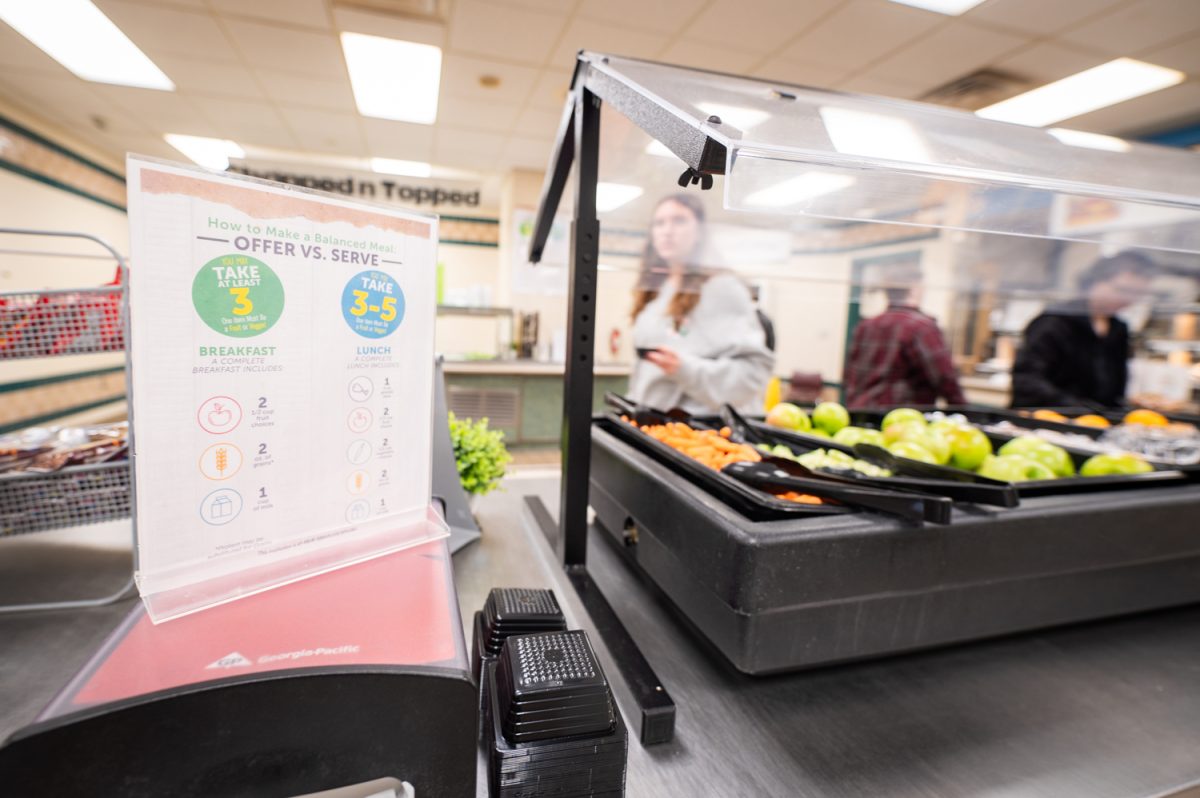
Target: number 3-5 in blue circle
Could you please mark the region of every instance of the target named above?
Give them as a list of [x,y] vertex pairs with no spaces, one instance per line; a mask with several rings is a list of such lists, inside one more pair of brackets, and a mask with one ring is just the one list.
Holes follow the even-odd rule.
[[383,338],[395,331],[402,321],[405,311],[405,300],[401,288],[391,276],[383,272],[371,270],[358,273],[346,284],[342,296],[342,312],[347,323],[354,332],[361,336],[369,338]]

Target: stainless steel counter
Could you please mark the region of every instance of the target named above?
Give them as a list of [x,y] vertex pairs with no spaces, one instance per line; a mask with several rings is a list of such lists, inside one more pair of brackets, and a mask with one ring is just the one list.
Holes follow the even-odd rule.
[[[589,569],[679,706],[675,741],[647,749],[630,740],[628,796],[1042,796],[1094,798],[1188,794],[1200,781],[1200,607],[1067,628],[867,663],[759,679],[742,676],[727,666],[639,579],[597,534],[589,542]],[[505,491],[486,497],[478,512],[484,539],[454,557],[463,619],[468,621],[493,586],[553,587],[573,624],[587,628],[586,617],[546,544],[524,510],[522,496],[536,492],[553,509],[558,504],[555,478],[508,479]],[[592,634],[609,677],[618,682],[616,667]],[[630,705],[617,693],[628,721]],[[481,779],[479,795],[486,795],[486,779]]]

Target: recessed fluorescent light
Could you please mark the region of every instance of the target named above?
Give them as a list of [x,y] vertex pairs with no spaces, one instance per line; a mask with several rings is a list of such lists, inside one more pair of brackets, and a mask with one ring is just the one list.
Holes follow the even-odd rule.
[[957,16],[980,4],[984,0],[891,0],[893,2],[947,15]]
[[89,0],[0,0],[0,18],[57,62],[82,79],[111,84],[170,91],[175,89],[173,82],[114,24]]
[[429,163],[405,160],[373,157],[370,161],[372,170],[378,173],[417,177],[431,177],[432,169]]
[[770,116],[768,112],[756,109],[716,103],[702,102],[695,106],[705,114],[718,116],[723,124],[727,124],[742,131],[746,131],[763,122]]
[[786,206],[800,203],[806,200],[838,191],[851,185],[856,181],[853,177],[825,172],[808,172],[748,195],[745,201],[747,205],[770,206]]
[[241,147],[234,142],[229,140],[174,134],[167,134],[163,137],[170,145],[196,163],[207,168],[218,170],[228,169],[230,158],[243,158],[245,154]]
[[644,190],[640,186],[614,183],[601,182],[597,183],[596,200],[597,211],[602,212],[611,211],[630,202],[643,194]]
[[340,36],[358,111],[365,116],[422,124],[434,124],[437,114],[442,54],[441,49],[435,46],[356,33],[343,32]]
[[645,149],[646,153],[654,156],[676,158],[675,154],[665,145],[657,139],[652,139]]
[[1182,72],[1128,58],[1119,58],[976,111],[977,115],[991,119],[1033,126],[1043,126],[1074,117],[1178,84],[1187,76]]
[[836,150],[842,153],[901,161],[931,162],[931,157],[923,139],[910,122],[893,116],[845,108],[825,106],[820,108],[820,114],[830,138]]
[[1129,141],[1117,137],[1063,128],[1051,128],[1047,132],[1063,143],[1072,146],[1119,152],[1127,152],[1132,148]]

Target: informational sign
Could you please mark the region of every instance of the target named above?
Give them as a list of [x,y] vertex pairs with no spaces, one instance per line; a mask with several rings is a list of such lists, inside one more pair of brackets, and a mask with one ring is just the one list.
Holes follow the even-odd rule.
[[394,203],[411,208],[449,213],[477,212],[482,208],[494,209],[498,203],[498,197],[490,195],[479,182],[438,178],[424,178],[383,174],[308,164],[301,165],[242,160],[234,160],[229,168],[230,172],[386,204]]
[[132,258],[130,273],[132,411],[139,591],[156,622],[442,536],[446,529],[429,519],[437,222],[433,217],[130,156],[127,167]]

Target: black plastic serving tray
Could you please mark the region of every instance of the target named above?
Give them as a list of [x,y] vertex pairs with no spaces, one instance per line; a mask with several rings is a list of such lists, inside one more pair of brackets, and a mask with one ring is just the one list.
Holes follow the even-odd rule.
[[602,429],[617,436],[647,453],[666,465],[674,472],[697,484],[746,517],[758,520],[766,520],[799,516],[830,515],[854,512],[852,508],[834,504],[811,505],[783,500],[749,486],[724,474],[702,465],[691,458],[653,438],[614,414],[594,417],[593,430]]
[[[1187,481],[1188,475],[1183,468],[1152,463],[1156,470],[1141,474],[1086,477],[1068,477],[1051,480],[1040,480],[1012,483],[1021,499],[1037,496],[1065,495],[1137,488],[1168,482]],[[777,437],[786,445],[794,445],[802,449],[825,448],[853,454],[852,448],[823,437],[777,428],[756,420],[751,422],[757,431]],[[877,428],[888,410],[850,410],[851,423],[856,426]],[[984,417],[990,412],[957,408],[942,410],[948,413],[961,413],[974,423],[993,423]],[[1064,446],[1077,469],[1094,453]],[[927,471],[940,470],[942,479],[957,480],[966,472],[947,466],[934,466]],[[984,431],[996,448],[1015,437]],[[914,408],[927,412],[938,408]],[[908,458],[896,458],[904,462]]]
[[593,427],[590,499],[600,532],[671,601],[692,627],[736,669],[747,674],[769,674],[932,647],[1056,625],[1200,601],[1200,540],[1195,521],[1200,515],[1200,484],[1145,482],[1132,489],[1027,498],[1015,509],[956,504],[950,525],[913,526],[876,514],[813,515],[761,521],[748,518],[658,459],[599,425]]

